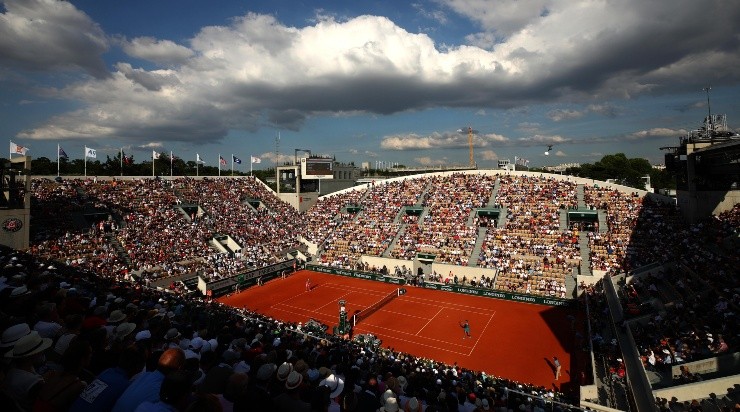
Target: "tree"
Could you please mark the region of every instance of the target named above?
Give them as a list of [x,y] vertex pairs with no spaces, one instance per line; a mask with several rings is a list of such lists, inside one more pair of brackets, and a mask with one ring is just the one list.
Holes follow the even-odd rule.
[[38,175],[56,175],[57,171],[56,165],[57,166],[56,162],[51,162],[50,158],[44,157],[41,157],[31,160],[31,169],[33,174]]
[[646,159],[640,158],[636,158],[628,159],[624,153],[618,153],[607,155],[593,164],[584,164],[577,168],[569,168],[566,173],[576,176],[605,181],[611,179],[615,180],[617,183],[640,189],[645,189],[645,176],[651,176],[651,184],[654,171],[652,166]]

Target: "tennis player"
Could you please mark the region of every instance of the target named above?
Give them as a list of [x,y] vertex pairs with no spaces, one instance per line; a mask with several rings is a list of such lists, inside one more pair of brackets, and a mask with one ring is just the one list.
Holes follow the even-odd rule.
[[465,338],[469,338],[471,337],[470,332],[470,326],[468,321],[467,318],[464,322],[460,322],[460,325],[463,329],[465,334]]
[[309,277],[306,281],[305,288],[306,286],[306,291],[310,291],[311,289],[311,282]]

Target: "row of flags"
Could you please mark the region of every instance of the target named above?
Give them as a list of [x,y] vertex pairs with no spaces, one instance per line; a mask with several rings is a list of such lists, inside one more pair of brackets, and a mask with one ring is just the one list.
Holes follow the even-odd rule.
[[[251,163],[253,164],[257,164],[261,163],[261,158],[257,157],[251,156]],[[238,164],[242,164],[242,160],[234,155],[232,155],[232,163]],[[227,162],[220,154],[219,156],[219,161],[220,165],[224,166],[228,163]],[[204,162],[201,160],[199,155],[197,155],[197,162]]]
[[[29,150],[28,148],[17,144],[11,141],[10,144],[10,152],[11,156],[14,154],[25,156]],[[85,146],[84,149],[84,158],[97,158],[96,149]],[[58,144],[58,159],[69,159],[69,157],[65,150]],[[123,163],[130,164],[133,162],[133,156],[125,156],[121,150],[122,157],[121,158]],[[252,164],[261,164],[261,158],[253,156],[249,156]],[[154,150],[152,152],[152,159],[157,160],[161,158],[161,153]],[[238,164],[242,164],[242,160],[236,156],[232,154],[232,163]],[[224,167],[227,163],[226,161],[219,153],[219,165]],[[201,158],[199,154],[196,154],[196,163],[206,163]],[[170,152],[170,159],[171,161],[177,158]]]
[[528,165],[530,161],[528,159],[517,157],[519,156],[515,156],[515,165],[518,165],[528,167]]

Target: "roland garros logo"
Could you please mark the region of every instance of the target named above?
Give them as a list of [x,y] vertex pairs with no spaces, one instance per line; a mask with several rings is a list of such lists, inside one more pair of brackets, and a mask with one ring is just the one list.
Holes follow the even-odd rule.
[[23,223],[20,219],[14,218],[9,218],[4,221],[2,225],[2,229],[7,232],[15,232],[19,231],[23,227]]

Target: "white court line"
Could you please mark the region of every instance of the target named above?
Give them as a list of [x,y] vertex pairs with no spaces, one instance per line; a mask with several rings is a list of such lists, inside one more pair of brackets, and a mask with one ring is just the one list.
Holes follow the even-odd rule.
[[440,306],[440,304],[451,309],[456,308],[486,312],[492,310],[489,308],[481,308],[452,302],[444,301],[442,302],[432,299],[416,297],[407,293],[404,297],[405,299],[418,301],[425,302],[424,304],[435,306]]
[[376,296],[380,293],[386,293],[382,291],[370,291],[367,289],[351,287],[348,287],[344,285],[328,282],[326,283],[322,283],[319,285],[333,289],[338,289],[344,291],[350,291],[362,294],[366,294]]
[[[438,339],[417,336],[423,328],[414,334],[367,323],[364,322],[360,329],[368,330],[368,327],[388,331],[386,334],[391,336],[406,335],[412,337],[421,338],[425,340],[444,344],[447,347],[440,347],[412,340],[414,345],[416,345],[463,356],[471,356],[472,350],[467,353],[449,349],[450,345],[451,347],[466,348],[466,346]],[[325,320],[324,315],[314,311],[290,305],[285,303],[295,298],[290,298],[272,305],[275,310],[300,316],[306,316],[329,324],[335,322],[335,319]],[[443,309],[457,309],[476,310],[484,312],[491,309],[478,308],[450,302],[441,302],[430,299],[414,297],[406,295],[402,297],[405,300],[413,300],[426,305],[433,305],[439,308],[442,303],[440,311],[431,318],[424,327],[426,327]],[[322,283],[322,285],[335,289],[340,289],[346,291],[377,296],[377,293],[371,293],[364,289],[347,288],[346,286],[329,283]],[[496,312],[495,309],[483,331],[487,328]],[[399,313],[382,309],[377,312],[389,312],[395,314]],[[286,309],[278,307],[278,305],[290,308]],[[299,310],[300,312],[289,310],[291,308]],[[401,314],[404,316],[411,316],[407,314]],[[473,348],[477,347],[477,341]],[[322,306],[322,308],[332,303]]]
[[297,312],[280,308],[276,307],[272,308],[277,311],[278,311],[295,315],[304,316],[321,321],[323,323],[327,324],[327,325],[334,321],[331,320],[326,320],[323,318],[319,316],[314,316],[312,312],[307,313],[303,311],[301,312]]
[[421,316],[411,315],[407,313],[394,311],[389,310],[384,308],[379,310],[384,312],[394,314],[408,318],[412,318],[424,320],[428,319],[429,318],[425,316]]
[[[393,332],[396,336],[400,334],[409,336],[414,337],[421,338],[432,341],[440,342],[445,344],[450,345],[458,346],[467,348],[468,345],[462,345],[443,340],[433,338],[418,336],[416,334],[395,329],[388,328],[380,325],[370,324],[369,326],[376,328],[382,329]],[[363,327],[367,324],[363,321]],[[382,309],[377,312],[383,312]],[[413,342],[417,342],[414,339]]]
[[323,309],[323,308],[332,304],[337,304],[337,300],[341,300],[352,293],[356,293],[351,291],[350,291],[339,297],[334,299],[334,301],[331,301],[326,304],[321,306],[315,309],[319,310]]
[[[287,303],[295,298],[287,299],[283,301],[271,305],[271,308],[298,315],[303,315],[303,313],[300,313],[283,309],[277,306],[283,306],[289,308],[298,310],[304,312],[304,311],[310,314],[315,313],[321,313],[320,310],[332,304],[337,300],[340,300],[353,293],[359,293],[361,292],[349,291],[347,293],[334,299],[330,299],[329,302],[322,306],[311,309],[307,309],[300,307],[291,305]],[[315,319],[319,317],[314,316]],[[305,293],[310,293],[308,292],[302,292]]]
[[429,320],[422,328],[417,331],[415,335],[417,335],[430,324],[439,313],[441,313],[444,308],[440,308],[438,312],[430,319]]
[[[368,330],[367,326],[378,329],[384,329],[393,333],[387,333],[387,335],[394,336],[401,334],[412,336],[416,336],[410,333],[399,331],[395,329],[386,328],[381,326],[373,325],[363,325],[362,329]],[[447,349],[443,347],[440,347],[421,343],[415,340],[410,341],[415,345],[419,346],[423,346],[435,349],[452,353],[460,355],[466,355],[466,353]],[[443,343],[448,346],[456,346],[460,347],[465,348],[465,345],[461,345],[437,339],[428,338],[424,338],[424,339]]]
[[[494,311],[494,313],[490,316],[488,321],[483,329],[478,336],[482,336],[485,332],[496,313],[496,311]],[[475,344],[473,346],[467,356],[471,356],[476,347],[480,340],[480,338],[476,338]]]

